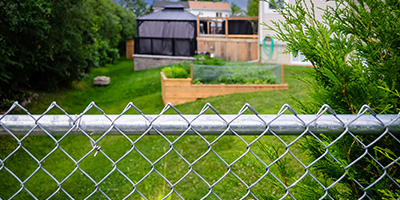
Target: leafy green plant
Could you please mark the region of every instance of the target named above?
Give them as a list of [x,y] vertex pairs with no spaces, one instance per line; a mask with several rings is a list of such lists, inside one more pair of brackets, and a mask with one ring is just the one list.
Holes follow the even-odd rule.
[[173,78],[172,68],[170,67],[165,67],[162,71],[167,78]]
[[189,73],[184,69],[180,67],[173,67],[172,70],[173,74],[173,78],[187,78],[189,77]]
[[225,63],[224,59],[217,57],[215,57],[211,58],[210,56],[206,55],[196,55],[198,56],[193,56],[197,59],[192,63],[196,64],[205,65],[224,65]]
[[162,71],[167,78],[189,78],[190,76],[189,72],[185,69],[183,67],[177,66],[174,66],[170,67],[165,67]]

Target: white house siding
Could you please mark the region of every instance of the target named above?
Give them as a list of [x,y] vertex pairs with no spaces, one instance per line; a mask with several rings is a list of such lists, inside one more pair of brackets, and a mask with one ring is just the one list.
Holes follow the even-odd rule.
[[[267,36],[272,36],[276,33],[270,30],[265,30],[265,26],[261,25],[262,22],[272,26],[273,25],[271,21],[275,21],[279,20],[284,21],[283,17],[281,16],[273,10],[269,9],[269,3],[260,0],[259,5],[259,17],[260,25],[259,30],[259,41],[261,46],[263,39]],[[269,60],[267,61],[263,60],[263,62],[295,65],[300,64],[309,65],[309,63],[300,63],[296,62],[296,63],[291,62],[291,55],[281,53],[285,50],[286,44],[280,41],[274,40],[274,44],[278,46],[278,53],[277,60]],[[324,8],[328,5],[334,7],[336,2],[327,2],[324,0],[313,0],[314,6],[315,4],[316,12],[315,10],[317,20],[322,20],[322,16],[323,12],[322,10],[318,9],[319,7]],[[285,2],[291,4],[295,3],[295,0],[285,0]],[[309,1],[306,1],[310,9],[311,5]],[[266,54],[262,52],[262,57],[266,58]],[[272,58],[276,58],[275,52]]]

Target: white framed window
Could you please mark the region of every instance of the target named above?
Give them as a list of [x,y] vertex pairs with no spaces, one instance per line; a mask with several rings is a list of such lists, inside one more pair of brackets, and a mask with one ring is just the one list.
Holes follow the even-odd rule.
[[299,51],[297,56],[295,58],[291,52],[291,62],[292,64],[307,65],[311,65],[311,62],[307,61],[303,61],[307,58],[302,54],[303,53]]
[[[274,12],[278,6],[279,9],[280,8],[284,8],[285,4],[286,2],[287,4],[287,0],[271,0],[264,2],[264,12],[267,13]],[[274,5],[275,3],[275,7]],[[270,2],[272,3],[269,3]]]

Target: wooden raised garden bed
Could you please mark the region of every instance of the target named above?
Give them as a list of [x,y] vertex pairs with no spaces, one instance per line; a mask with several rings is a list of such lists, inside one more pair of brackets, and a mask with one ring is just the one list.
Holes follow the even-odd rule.
[[175,79],[167,78],[162,71],[161,76],[162,96],[164,104],[171,103],[174,105],[182,104],[188,102],[195,101],[196,99],[229,94],[236,93],[244,93],[261,91],[282,90],[290,88],[288,84],[284,84],[283,71],[283,65],[282,68],[282,84],[192,84],[192,78],[185,78]]

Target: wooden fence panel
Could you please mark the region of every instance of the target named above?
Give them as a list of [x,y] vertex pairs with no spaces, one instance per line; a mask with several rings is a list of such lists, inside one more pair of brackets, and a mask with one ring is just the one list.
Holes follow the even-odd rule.
[[198,47],[198,51],[204,51],[209,52],[213,54],[218,57],[221,57],[229,61],[249,61],[258,59],[258,39],[244,39],[232,38],[210,37],[198,37],[197,40]]

